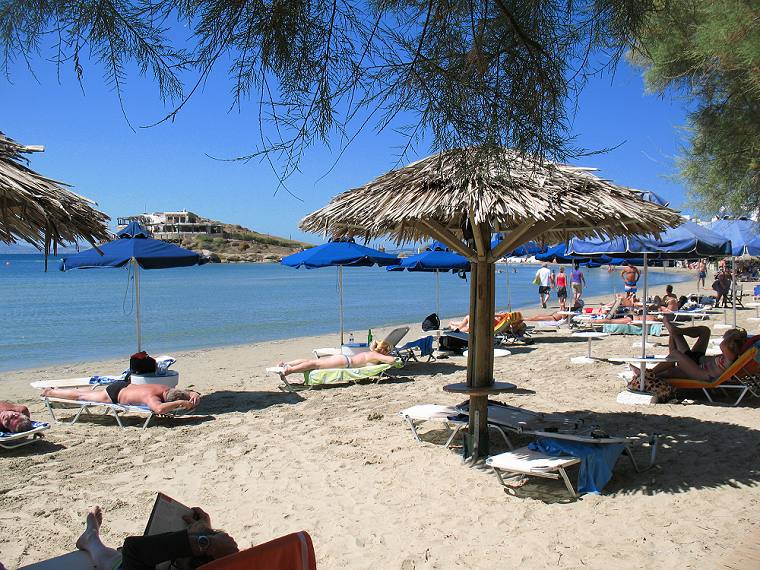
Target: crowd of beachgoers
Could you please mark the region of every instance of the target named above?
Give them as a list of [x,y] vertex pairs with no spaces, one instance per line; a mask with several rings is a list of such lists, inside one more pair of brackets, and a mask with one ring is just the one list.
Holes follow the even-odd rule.
[[[162,555],[204,562],[299,530],[309,532],[319,568],[387,568],[602,567],[640,568],[713,567],[726,560],[759,520],[760,480],[753,466],[760,441],[758,404],[751,390],[735,407],[736,390],[708,392],[677,387],[682,377],[709,382],[721,377],[748,348],[758,321],[753,301],[754,282],[745,282],[734,328],[730,289],[715,289],[729,271],[694,265],[692,281],[652,289],[644,299],[639,268],[617,267],[625,291],[616,296],[585,297],[583,268],[546,266],[536,268],[537,307],[497,312],[494,380],[513,383],[516,388],[491,397],[506,407],[544,419],[556,415],[584,424],[598,438],[633,436],[638,464],[645,465],[654,441],[659,443],[653,467],[640,473],[624,458],[616,462],[598,494],[580,489],[588,482],[578,467],[569,467],[570,488],[560,480],[527,477],[502,485],[490,466],[463,462],[463,418],[448,423],[435,416],[411,430],[401,411],[434,404],[466,413],[461,396],[441,388],[467,379],[467,356],[441,339],[468,335],[468,317],[411,323],[398,340],[398,327],[375,328],[372,346],[333,351],[334,334],[174,354],[171,368],[180,380],[178,388],[106,376],[125,368],[119,359],[0,373],[0,417],[5,435],[37,429],[44,438],[19,440],[27,445],[3,451],[5,467],[0,504],[0,560],[10,569],[80,549],[103,567],[135,568]],[[141,538],[158,491],[199,508],[183,530],[161,537],[162,543]],[[650,333],[647,354],[664,357],[646,373],[646,388],[660,403],[645,407],[617,401],[620,394],[637,385],[644,308]],[[521,449],[537,440],[528,429],[510,431],[510,443]],[[98,387],[64,384],[53,380],[100,376]],[[508,455],[507,442],[493,431],[490,455]],[[58,408],[66,400],[93,404],[70,424],[80,407]],[[346,372],[375,366],[381,373],[346,377]],[[49,404],[61,423],[50,420]],[[460,432],[448,442],[452,426]]]

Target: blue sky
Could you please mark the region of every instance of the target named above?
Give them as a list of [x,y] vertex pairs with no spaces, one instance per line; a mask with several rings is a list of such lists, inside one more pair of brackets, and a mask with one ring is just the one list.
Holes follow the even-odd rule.
[[[300,232],[296,226],[303,216],[325,204],[337,193],[362,184],[396,166],[401,136],[390,130],[379,134],[370,128],[355,141],[332,171],[326,172],[334,160],[334,150],[315,146],[306,153],[298,172],[288,180],[288,187],[301,201],[282,191],[276,192],[277,178],[265,162],[233,163],[214,160],[206,155],[229,158],[249,153],[257,147],[259,127],[256,103],[250,102],[240,110],[230,110],[230,84],[222,69],[217,70],[173,122],[146,129],[137,126],[155,122],[166,113],[152,82],[135,74],[128,76],[123,96],[126,110],[135,131],[125,121],[115,92],[105,83],[96,64],[86,63],[82,87],[69,67],[59,71],[41,57],[33,63],[34,77],[22,63],[12,66],[10,82],[0,77],[0,130],[21,143],[45,145],[46,152],[32,155],[31,167],[44,175],[73,184],[73,190],[98,202],[100,208],[113,218],[148,211],[187,209],[207,217],[245,226],[255,230],[318,244],[321,237]],[[578,159],[576,164],[601,168],[600,175],[621,184],[654,191],[671,201],[673,207],[685,209],[685,188],[668,178],[675,172],[674,159],[684,139],[685,110],[681,102],[645,94],[640,72],[622,61],[615,75],[594,78],[583,91],[573,123],[576,145],[589,149],[619,147],[609,153]],[[419,148],[418,157],[428,155],[427,148]]]

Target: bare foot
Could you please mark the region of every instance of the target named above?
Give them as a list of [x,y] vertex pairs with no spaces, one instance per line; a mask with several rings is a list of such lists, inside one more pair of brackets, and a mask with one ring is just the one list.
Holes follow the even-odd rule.
[[50,392],[53,389],[51,388],[44,388],[41,393],[42,396],[49,396]]
[[93,506],[88,512],[86,519],[86,529],[78,539],[76,542],[76,547],[81,550],[86,550],[87,544],[92,537],[99,536],[99,530],[103,520],[102,511],[99,506]]

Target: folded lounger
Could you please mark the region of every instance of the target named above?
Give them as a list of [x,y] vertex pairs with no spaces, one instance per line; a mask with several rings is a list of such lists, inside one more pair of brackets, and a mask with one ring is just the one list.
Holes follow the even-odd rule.
[[[42,396],[42,400],[49,412],[54,422],[61,423],[56,417],[53,410],[54,404],[58,404],[62,407],[67,408],[79,408],[73,419],[69,423],[73,424],[77,422],[80,417],[83,413],[90,414],[90,409],[100,409],[106,414],[112,415],[115,419],[120,428],[125,428],[119,415],[127,413],[145,416],[146,418],[141,429],[146,429],[150,422],[156,414],[146,406],[130,405],[98,402],[82,401]],[[166,415],[177,415],[176,411]]]
[[683,378],[667,378],[666,381],[672,386],[678,389],[691,389],[702,390],[709,401],[713,402],[711,392],[718,389],[739,390],[739,397],[734,401],[733,406],[738,405],[749,391],[754,397],[760,397],[760,340],[748,349],[743,352],[732,365],[727,368],[720,377],[712,381]]
[[[398,359],[392,364],[377,364],[354,368],[336,368],[322,369],[303,372],[304,380],[303,385],[307,386],[311,388],[317,385],[334,384],[354,382],[361,380],[374,378],[377,383],[385,374],[385,372],[391,368],[399,368],[403,367],[403,363]],[[283,374],[283,368],[279,367],[271,367],[266,369],[269,372],[278,374],[284,384],[281,388],[291,391],[295,390],[295,385],[288,381],[287,377]]]
[[32,421],[32,428],[26,431],[17,433],[11,432],[4,432],[0,431],[0,447],[6,449],[14,449],[31,443],[42,437],[42,432],[50,428],[50,426],[47,422]]

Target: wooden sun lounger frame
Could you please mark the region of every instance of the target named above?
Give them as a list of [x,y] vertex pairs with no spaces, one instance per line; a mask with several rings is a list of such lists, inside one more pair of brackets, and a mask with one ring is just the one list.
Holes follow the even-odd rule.
[[[148,415],[142,426],[142,430],[146,429],[151,421],[157,414],[146,407],[110,403],[83,401],[42,396],[42,400],[55,423],[66,423],[73,424],[77,422],[82,414],[92,415],[89,408],[98,408],[103,409],[104,415],[112,415],[121,429],[125,428],[119,415],[121,413],[133,413],[141,415]],[[55,415],[53,408],[54,403],[64,404],[69,408],[74,408],[78,407],[79,409],[71,421],[65,422],[58,419]]]

